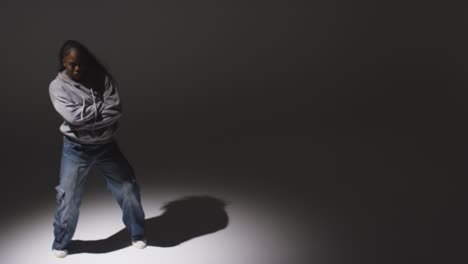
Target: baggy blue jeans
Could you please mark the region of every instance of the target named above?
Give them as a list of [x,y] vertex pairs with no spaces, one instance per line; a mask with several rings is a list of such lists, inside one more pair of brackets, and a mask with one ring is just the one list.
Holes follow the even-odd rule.
[[144,237],[144,224],[145,214],[141,205],[140,192],[140,187],[136,180],[134,170],[128,161],[122,153],[115,139],[109,143],[99,144],[84,144],[74,141],[63,135],[63,145],[60,170],[60,179],[59,184],[55,187],[57,204],[54,217],[54,241],[52,245],[52,249],[65,249],[69,244],[75,232],[79,215],[79,209],[85,187],[85,183],[87,175],[92,166],[95,165],[100,174],[104,177],[107,188],[112,194],[117,201],[123,213],[122,219],[133,241]]

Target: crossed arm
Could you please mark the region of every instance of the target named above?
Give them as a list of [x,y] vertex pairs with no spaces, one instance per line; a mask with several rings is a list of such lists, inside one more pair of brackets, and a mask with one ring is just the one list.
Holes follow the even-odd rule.
[[[105,88],[103,96],[103,101],[96,102],[96,107],[92,104],[83,106],[83,105],[72,101],[67,97],[65,91],[61,90],[61,87],[53,86],[51,85],[49,89],[50,96],[55,109],[64,119],[69,125],[72,130],[97,129],[111,125],[117,121],[122,115],[122,106],[118,91],[114,85],[106,77]],[[81,113],[83,110],[83,118],[81,118]]]

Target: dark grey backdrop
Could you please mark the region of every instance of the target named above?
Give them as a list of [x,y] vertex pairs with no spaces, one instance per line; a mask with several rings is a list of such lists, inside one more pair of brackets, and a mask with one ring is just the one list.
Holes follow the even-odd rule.
[[461,8],[442,4],[386,3],[373,4],[350,1],[321,1],[314,1],[98,1],[94,2],[4,1],[0,10],[1,48],[1,110],[2,218],[14,215],[15,210],[24,210],[39,201],[53,202],[61,148],[60,118],[52,107],[48,95],[48,84],[56,76],[57,52],[64,39],[76,39],[83,42],[108,66],[120,83],[119,89],[124,105],[124,114],[117,138],[144,184],[210,184],[227,188],[241,188],[246,192],[267,193],[273,197],[295,201],[311,211],[321,210],[345,241],[336,252],[347,252],[350,259],[363,261],[378,258],[380,263],[411,263],[435,260],[454,263],[460,259],[467,244],[465,194],[466,124],[466,19]]

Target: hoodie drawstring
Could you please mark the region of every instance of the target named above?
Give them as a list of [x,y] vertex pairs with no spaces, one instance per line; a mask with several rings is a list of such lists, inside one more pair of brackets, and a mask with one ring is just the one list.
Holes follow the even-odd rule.
[[[65,72],[65,70],[62,71],[57,74],[57,78],[58,78],[66,82],[74,85],[77,86],[77,83],[70,79],[68,76]],[[97,117],[97,108],[94,95],[94,92],[92,88],[90,88],[91,90],[91,94],[93,99],[93,103],[95,111],[94,110],[95,119],[93,125],[93,130],[95,129],[95,125]],[[85,118],[83,117],[85,105],[85,99],[83,95],[81,95],[83,101],[81,113],[81,119]]]
[[95,100],[94,93],[93,89],[91,87],[91,92],[93,100],[93,103],[95,111],[94,110],[95,115],[95,119],[93,125],[93,131],[94,129],[97,117],[97,108]]
[[83,102],[81,114],[81,119],[83,119],[83,113],[85,105],[85,100],[83,95],[81,95],[82,97]]
[[[95,111],[94,110],[95,119],[93,125],[93,131],[94,129],[97,117],[97,108],[95,100],[94,93],[93,89],[91,87],[91,93],[93,100],[93,104]],[[83,102],[81,114],[81,119],[83,119],[83,114],[85,106],[85,99],[83,95],[81,95],[82,97]]]

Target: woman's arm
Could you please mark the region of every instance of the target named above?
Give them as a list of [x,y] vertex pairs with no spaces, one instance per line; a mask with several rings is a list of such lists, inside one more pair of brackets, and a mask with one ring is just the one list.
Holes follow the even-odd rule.
[[104,99],[102,108],[100,112],[98,112],[98,121],[94,122],[87,122],[86,124],[78,126],[73,128],[77,130],[86,129],[97,129],[111,125],[120,119],[122,115],[122,104],[117,88],[112,84],[106,75],[105,84],[105,89],[103,95]]
[[[86,124],[86,123],[95,119],[95,105],[84,105],[81,103],[75,102],[71,100],[66,92],[60,84],[56,82],[51,82],[49,89],[49,94],[53,105],[55,109],[62,117],[66,122],[74,126],[78,126]],[[99,113],[104,108],[104,103],[101,101],[96,103],[96,109]]]

